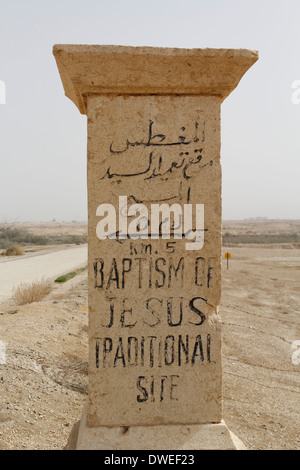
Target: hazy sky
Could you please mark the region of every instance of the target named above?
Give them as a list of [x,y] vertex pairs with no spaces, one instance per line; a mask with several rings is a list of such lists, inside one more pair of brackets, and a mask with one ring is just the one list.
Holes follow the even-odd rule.
[[222,105],[223,219],[234,219],[261,216],[272,218],[300,218],[300,104],[292,103],[292,83],[300,78],[300,0],[150,0],[31,0],[0,0],[0,80],[6,84],[6,104],[0,104],[0,221],[79,220],[85,220],[87,216],[86,171],[86,116],[82,116],[72,102],[65,96],[52,51],[53,44],[105,44],[194,48],[245,48],[259,50],[260,59],[245,75],[237,88]]

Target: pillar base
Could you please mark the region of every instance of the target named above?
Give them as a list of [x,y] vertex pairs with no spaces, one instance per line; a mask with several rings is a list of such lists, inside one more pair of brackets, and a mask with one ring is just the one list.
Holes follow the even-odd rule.
[[107,427],[107,426],[92,428],[87,426],[87,407],[85,407],[81,421],[74,425],[67,444],[64,450],[246,450],[245,445],[228,428],[224,421],[215,424],[167,425],[142,426],[120,427]]

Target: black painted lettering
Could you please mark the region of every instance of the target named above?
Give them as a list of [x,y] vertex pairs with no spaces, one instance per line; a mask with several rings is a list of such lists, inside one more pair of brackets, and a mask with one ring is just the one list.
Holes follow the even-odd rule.
[[146,244],[145,246],[142,242],[141,253],[147,255],[147,254],[151,255],[152,253],[152,248],[151,244]]
[[168,335],[165,340],[165,365],[172,365],[174,362],[174,344],[175,340],[174,336],[170,335]]
[[171,375],[170,378],[170,399],[178,401],[178,398],[173,395],[174,392],[173,391],[176,386],[177,388],[178,383],[176,383],[176,380],[180,378],[179,377],[178,375]]
[[103,369],[106,365],[106,362],[107,354],[111,352],[112,350],[112,339],[110,338],[104,338],[103,343]]
[[119,277],[117,265],[115,258],[114,257],[111,266],[110,272],[107,284],[106,289],[109,289],[112,281],[116,283],[116,287],[119,288]]
[[206,303],[208,302],[204,299],[200,297],[195,297],[189,302],[189,306],[191,310],[199,316],[200,320],[198,323],[195,323],[190,321],[191,324],[199,326],[200,325],[204,322],[206,318],[202,311],[199,310],[199,308],[195,307],[194,303],[197,301],[201,301]]
[[180,269],[181,271],[181,287],[183,287],[184,281],[184,259],[185,258],[181,257],[178,263],[177,268],[174,264],[173,266],[173,262],[171,259],[170,262],[169,267],[168,286],[170,289],[172,282],[172,274],[174,271],[175,277],[176,279],[179,271]]
[[187,334],[185,337],[185,343],[182,336],[180,335],[179,334],[178,341],[178,365],[181,366],[182,364],[182,352],[183,352],[186,365],[189,361],[189,338]]
[[99,259],[95,261],[93,266],[94,270],[94,287],[97,288],[102,288],[103,286],[104,276],[103,272],[104,262],[102,259]]
[[146,388],[144,387],[142,387],[141,382],[147,379],[143,376],[139,376],[137,382],[137,387],[140,392],[142,392],[142,397],[141,395],[137,395],[137,401],[141,403],[147,401],[148,397],[148,393]]
[[136,325],[136,321],[133,323],[126,323],[125,314],[128,313],[132,316],[132,307],[128,308],[126,308],[126,305],[125,305],[128,300],[129,299],[124,298],[122,302],[123,304],[123,308],[121,312],[120,322],[122,327],[132,328]]
[[[137,366],[138,364],[138,339],[134,337],[128,337],[128,351],[127,349],[128,365],[131,366]],[[132,347],[132,343],[134,344]],[[133,362],[131,362],[132,360],[133,358]],[[132,350],[133,348],[133,352]]]
[[165,276],[166,278],[165,272],[161,269],[160,269],[158,265],[161,261],[164,267],[166,263],[166,260],[163,258],[158,258],[155,262],[155,269],[157,272],[161,274],[162,278],[161,283],[158,282],[158,280],[156,280],[155,286],[158,288],[164,287],[165,281]]
[[153,304],[158,303],[161,307],[162,305],[162,300],[155,298],[151,298],[146,300],[145,307],[147,311],[148,312],[152,315],[154,322],[152,323],[150,323],[144,320],[144,323],[150,326],[151,327],[153,327],[159,324],[160,323],[160,319],[155,313]]
[[95,351],[96,369],[97,368],[99,368],[99,341],[96,340]]
[[152,259],[150,259],[149,262],[149,288],[152,288],[152,276],[153,266]]
[[207,288],[210,288],[212,277],[212,272],[214,268],[213,269],[212,263],[214,260],[214,258],[209,258],[208,264],[207,281]]
[[168,299],[167,304],[167,321],[169,326],[173,327],[181,325],[183,317],[183,299],[182,297],[180,298],[179,309],[180,310],[179,317],[177,323],[174,323],[173,320],[173,312],[175,309],[173,306],[173,298]]
[[159,341],[158,346],[158,367],[160,368],[162,367],[163,353],[162,348],[163,350],[162,343],[163,342]]
[[203,286],[203,282],[205,270],[205,259],[202,257],[197,257],[195,263],[195,284],[200,287]]
[[150,392],[151,402],[154,402],[155,401],[154,392],[154,382],[155,384],[154,376],[151,376],[150,388]]
[[192,358],[191,362],[193,366],[198,356],[200,358],[202,362],[204,361],[203,348],[202,342],[201,335],[197,335],[195,342]]
[[126,363],[125,364],[125,359],[123,345],[123,341],[121,337],[119,339],[119,343],[117,347],[115,355],[113,367],[114,366],[115,368],[119,360],[120,361],[121,361],[123,368],[125,367]]
[[166,242],[166,251],[169,253],[174,253],[175,251],[176,242],[174,241],[172,242]]
[[160,397],[160,401],[161,403],[164,399],[164,383],[167,378],[167,376],[162,376],[161,379],[161,386]]
[[145,339],[142,335],[141,340],[141,349],[140,347],[141,353],[141,366],[144,366],[144,360],[145,344]]
[[143,272],[142,267],[142,261],[144,261],[144,258],[136,258],[134,259],[138,261],[139,268],[138,273],[139,271],[138,280],[138,287],[141,288],[142,286],[142,276]]
[[151,336],[148,338],[150,338],[149,355],[150,368],[154,366],[154,348],[153,343],[157,338],[155,336]]
[[110,304],[109,311],[110,309],[110,316],[108,325],[101,324],[101,326],[107,328],[111,328],[113,324],[114,320],[114,304],[115,298],[109,298]]
[[133,255],[137,255],[138,253],[135,246],[134,247],[132,243],[130,243],[130,253],[131,257]]
[[[132,261],[130,258],[125,258],[123,259],[122,260],[122,288],[125,288],[125,273],[127,273],[131,271]],[[127,268],[126,266],[127,263]]]
[[207,336],[207,359],[208,363],[210,363],[210,359],[211,347],[211,337],[209,333]]
[[137,380],[137,389],[142,393],[137,395],[137,401],[140,403],[146,402],[148,401],[152,403],[158,400],[161,402],[169,400],[173,400],[178,401],[178,398],[175,396],[176,392],[175,390],[178,385],[179,375],[174,375],[166,376],[168,375],[157,376],[152,375],[148,378],[144,376],[139,376]]

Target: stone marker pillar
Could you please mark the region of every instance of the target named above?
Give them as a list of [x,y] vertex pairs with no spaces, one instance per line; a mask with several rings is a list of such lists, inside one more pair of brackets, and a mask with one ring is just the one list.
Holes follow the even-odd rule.
[[180,49],[110,46],[55,45],[54,53],[66,94],[88,118],[88,166],[89,338],[89,389],[88,404],[81,421],[76,449],[227,449],[239,447],[222,419],[221,329],[218,309],[221,291],[221,222],[220,109],[222,102],[237,85],[243,75],[259,56],[253,50]]

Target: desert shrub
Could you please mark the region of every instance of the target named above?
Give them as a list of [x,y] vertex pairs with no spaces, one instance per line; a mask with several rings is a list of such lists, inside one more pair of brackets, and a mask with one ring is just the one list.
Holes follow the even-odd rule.
[[12,244],[27,245],[47,245],[48,241],[47,237],[43,236],[38,236],[34,235],[23,229],[14,228],[13,226],[8,226],[3,223],[0,227],[0,248],[6,248]]
[[3,252],[4,256],[15,256],[24,255],[24,250],[20,245],[16,244],[12,244]]
[[227,232],[223,235],[223,245],[227,245],[231,243],[236,244],[267,244],[290,243],[295,243],[299,242],[300,238],[300,234],[296,233],[289,233],[267,234],[261,234],[257,233],[249,234],[250,233],[244,234],[234,234]]
[[79,245],[83,243],[86,243],[87,239],[86,235],[79,235],[65,234],[63,235],[54,235],[48,236],[48,244],[74,244]]
[[4,224],[0,224],[0,248],[5,249],[12,244],[27,245],[39,245],[72,244],[77,244],[86,243],[86,235],[74,235],[70,234],[54,235],[35,235],[24,229],[19,229],[10,225]]
[[49,280],[42,280],[40,281],[34,282],[26,284],[21,284],[14,292],[13,296],[15,301],[20,305],[28,304],[29,303],[41,301],[48,293],[50,293],[53,288]]
[[76,274],[75,272],[71,272],[65,275],[60,276],[56,279],[55,280],[54,282],[61,283],[65,282],[69,279],[73,278]]

